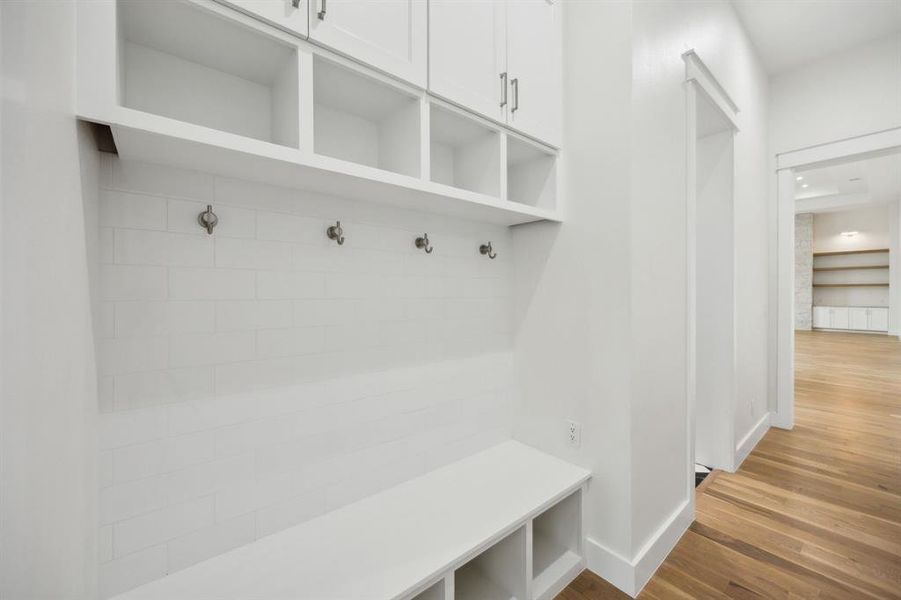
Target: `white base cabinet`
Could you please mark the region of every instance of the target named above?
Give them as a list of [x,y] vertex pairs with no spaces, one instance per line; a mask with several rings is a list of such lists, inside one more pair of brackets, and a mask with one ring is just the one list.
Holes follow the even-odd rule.
[[844,307],[814,306],[813,311],[813,327],[817,329],[828,329],[862,331],[887,332],[888,328],[888,308],[882,307]]

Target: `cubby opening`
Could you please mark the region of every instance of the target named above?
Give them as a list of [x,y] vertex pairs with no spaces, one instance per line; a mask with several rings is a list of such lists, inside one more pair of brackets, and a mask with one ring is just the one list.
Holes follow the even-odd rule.
[[455,600],[526,600],[526,538],[525,527],[521,527],[455,571]]
[[445,592],[445,581],[442,579],[421,592],[412,597],[411,600],[454,600],[451,598],[447,598]]
[[581,514],[581,492],[575,492],[537,517],[533,521],[533,593],[535,598],[539,598],[571,570],[581,564],[580,548]]
[[421,170],[420,111],[418,98],[388,84],[317,55],[314,60],[314,150],[319,154],[410,176],[419,177]]
[[297,148],[299,139],[299,96],[297,51],[295,47],[198,5],[181,2],[140,2],[120,0],[117,5],[119,25],[119,85],[120,103],[126,107],[256,139]]
[[451,110],[432,104],[430,108],[430,165],[431,181],[471,191],[498,197],[500,193],[500,132],[482,125],[473,119]]
[[552,209],[556,208],[556,167],[557,157],[553,152],[509,134],[507,140],[507,194],[510,201],[541,208]]

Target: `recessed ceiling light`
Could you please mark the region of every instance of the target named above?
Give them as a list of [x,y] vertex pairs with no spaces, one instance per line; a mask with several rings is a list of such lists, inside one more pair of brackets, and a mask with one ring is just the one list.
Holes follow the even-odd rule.
[[807,188],[810,186],[807,184],[802,184],[801,187],[803,188]]
[[840,236],[841,235],[847,237],[853,237],[859,234],[859,232],[857,231],[844,231],[846,232],[841,232]]
[[797,176],[796,179],[796,181],[802,181],[804,179],[803,176]]

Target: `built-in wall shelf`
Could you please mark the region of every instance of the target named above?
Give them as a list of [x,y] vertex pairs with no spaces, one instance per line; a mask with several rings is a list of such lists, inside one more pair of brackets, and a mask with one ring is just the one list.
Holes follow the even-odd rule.
[[351,598],[422,600],[547,600],[560,592],[584,567],[581,511],[582,495],[590,472],[520,443],[508,441],[332,512],[241,547],[117,596],[115,600],[159,600],[163,598],[214,598],[222,600],[305,598],[341,600]]
[[884,248],[886,249],[875,249],[859,250],[841,251],[823,252],[819,252],[813,253],[813,257],[826,256],[835,256],[846,255],[863,254],[884,253],[888,253],[890,249]]
[[887,287],[891,284],[887,283],[814,283],[812,287]]
[[884,269],[888,269],[890,265],[883,265],[878,265],[850,266],[826,267],[813,268],[814,272],[843,271],[846,270],[863,270]]
[[534,141],[493,122],[434,98],[422,89],[390,77],[224,5],[200,0],[183,0],[163,3],[100,0],[79,4],[78,114],[83,120],[109,126],[120,157],[195,170],[342,197],[497,224],[512,225],[542,220],[561,221],[557,192],[557,150]]

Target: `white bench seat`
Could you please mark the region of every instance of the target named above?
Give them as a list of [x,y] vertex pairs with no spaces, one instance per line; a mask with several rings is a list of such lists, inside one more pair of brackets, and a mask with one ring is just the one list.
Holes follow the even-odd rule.
[[[531,538],[531,519],[580,489],[589,477],[588,471],[511,440],[337,510],[200,563],[117,596],[116,600],[351,600],[409,598],[439,580],[505,536],[528,523]],[[560,576],[570,576],[583,566],[581,556],[567,552]]]

